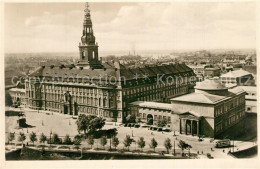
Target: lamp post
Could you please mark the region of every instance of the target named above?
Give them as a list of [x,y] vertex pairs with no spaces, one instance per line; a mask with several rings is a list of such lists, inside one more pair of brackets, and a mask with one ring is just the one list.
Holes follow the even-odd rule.
[[51,139],[52,131],[51,129],[50,136],[50,147],[51,145]]
[[132,137],[134,137],[133,134],[133,128],[132,131]]
[[175,148],[175,139],[174,142],[174,157],[176,155]]

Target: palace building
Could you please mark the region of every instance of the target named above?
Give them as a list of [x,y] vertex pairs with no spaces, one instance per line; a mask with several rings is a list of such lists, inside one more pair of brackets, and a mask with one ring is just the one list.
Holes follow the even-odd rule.
[[225,132],[229,128],[235,124],[236,124],[245,117],[245,97],[246,93],[241,87],[237,87],[232,89],[228,89],[217,80],[206,80],[202,82],[197,82],[197,85],[195,87],[195,92],[183,95],[178,97],[172,98],[170,104],[165,103],[147,102],[135,102],[131,103],[130,108],[132,114],[138,117],[141,121],[146,122],[150,119],[152,119],[153,124],[157,125],[159,120],[165,119],[167,121],[167,125],[165,127],[173,131],[176,131],[182,134],[191,135],[203,135],[207,137],[211,137],[215,138]]
[[33,109],[54,111],[64,114],[76,115],[81,114],[91,114],[103,117],[108,121],[124,122],[125,118],[130,112],[129,106],[131,102],[140,101],[149,101],[169,103],[171,98],[189,93],[194,89],[196,78],[193,70],[184,64],[174,64],[155,66],[146,66],[138,68],[128,68],[117,62],[102,62],[99,58],[98,51],[98,47],[92,26],[91,16],[88,4],[86,6],[83,27],[83,33],[79,45],[80,61],[75,65],[55,65],[39,67],[36,71],[30,74],[26,80],[25,87],[25,94],[26,106]]

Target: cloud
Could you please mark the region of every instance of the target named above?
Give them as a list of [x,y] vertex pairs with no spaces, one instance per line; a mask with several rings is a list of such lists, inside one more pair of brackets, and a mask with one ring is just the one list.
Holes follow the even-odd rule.
[[[255,43],[256,29],[255,30],[256,18],[255,3],[251,2],[212,3],[194,2],[161,3],[155,2],[153,3],[138,3],[135,5],[122,5],[118,11],[108,11],[104,12],[101,10],[91,11],[94,32],[97,40],[99,42],[100,50],[131,50],[134,44],[137,50],[189,49],[204,48],[251,48],[255,47]],[[79,10],[74,10],[61,13],[52,13],[47,11],[37,16],[32,16],[25,19],[23,32],[20,32],[19,35],[8,41],[7,46],[13,41],[24,41],[20,50],[51,51],[78,51],[77,46],[81,36],[84,12]]]

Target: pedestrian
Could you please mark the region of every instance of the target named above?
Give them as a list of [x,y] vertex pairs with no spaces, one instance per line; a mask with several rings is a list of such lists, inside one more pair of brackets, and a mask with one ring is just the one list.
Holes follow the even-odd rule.
[[223,150],[223,153],[225,153],[225,150]]
[[203,154],[203,150],[201,153]]
[[199,154],[199,151],[197,151],[197,154]]

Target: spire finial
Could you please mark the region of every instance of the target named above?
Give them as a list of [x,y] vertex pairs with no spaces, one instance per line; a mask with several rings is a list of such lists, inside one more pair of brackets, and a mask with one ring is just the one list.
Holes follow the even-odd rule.
[[90,12],[89,7],[89,5],[87,1],[85,4],[85,10],[83,10],[87,13],[89,13]]

